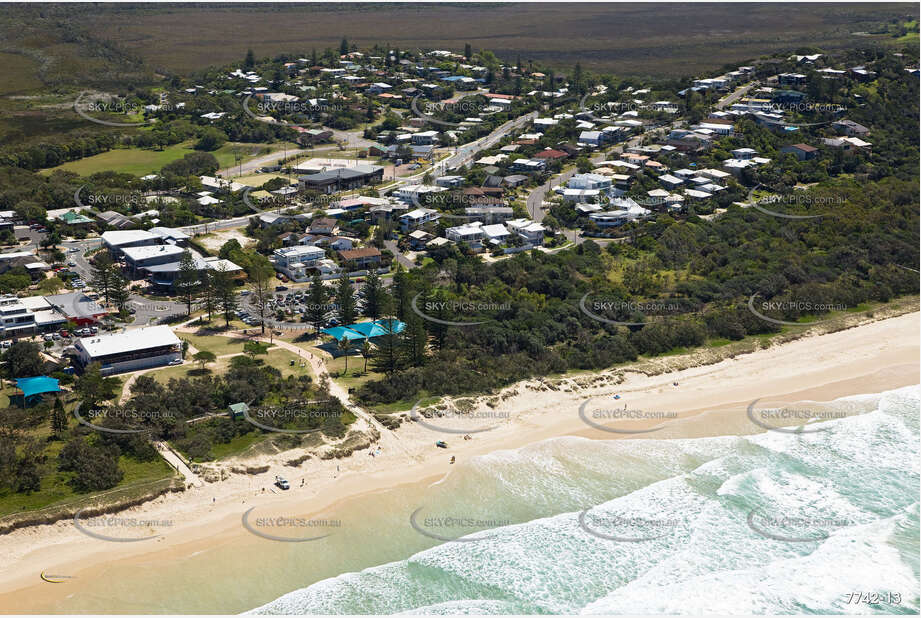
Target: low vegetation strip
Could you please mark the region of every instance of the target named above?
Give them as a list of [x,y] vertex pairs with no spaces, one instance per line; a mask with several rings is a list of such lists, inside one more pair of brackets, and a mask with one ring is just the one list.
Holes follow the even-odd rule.
[[9,514],[0,517],[0,534],[6,534],[21,528],[38,525],[49,525],[62,520],[73,518],[75,514],[82,511],[82,515],[89,517],[119,512],[155,499],[165,494],[184,491],[185,487],[179,478],[169,478],[133,486],[124,487],[105,492],[84,497],[77,500],[44,508],[39,510]]

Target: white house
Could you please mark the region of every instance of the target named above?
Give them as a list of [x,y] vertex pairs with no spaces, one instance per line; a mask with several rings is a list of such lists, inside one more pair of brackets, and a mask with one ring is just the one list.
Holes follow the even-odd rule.
[[506,243],[510,235],[510,233],[504,224],[492,224],[490,225],[484,225],[482,229],[484,237],[490,244],[499,245]]
[[475,248],[479,247],[484,236],[483,229],[483,224],[480,222],[473,222],[445,229],[445,236],[447,239],[457,243],[465,243]]
[[611,179],[603,175],[591,173],[573,175],[567,183],[567,187],[574,189],[607,189],[611,187]]
[[308,270],[317,267],[318,262],[325,257],[325,251],[319,247],[308,245],[298,245],[290,247],[276,249],[273,253],[273,259],[276,269],[285,274],[295,281],[306,281],[309,277]]
[[507,228],[513,233],[517,233],[522,239],[531,244],[536,245],[542,245],[545,231],[544,226],[529,219],[522,218],[513,220],[506,222]]
[[400,220],[401,230],[405,233],[419,228],[427,223],[437,221],[440,216],[436,210],[425,208],[418,208],[400,216]]

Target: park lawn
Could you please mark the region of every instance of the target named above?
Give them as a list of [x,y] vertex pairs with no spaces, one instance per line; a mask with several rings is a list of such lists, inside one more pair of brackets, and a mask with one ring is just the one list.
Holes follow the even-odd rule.
[[[255,358],[262,360],[267,365],[278,369],[284,377],[291,375],[299,376],[302,375],[309,375],[313,377],[312,366],[290,351],[280,348],[276,348],[269,351],[267,355],[260,355]],[[295,365],[291,367],[290,363],[294,359]],[[301,362],[304,362],[305,366],[300,366]]]
[[228,337],[217,335],[196,335],[185,333],[178,333],[180,339],[187,340],[193,346],[199,350],[212,352],[217,356],[221,356],[225,354],[233,354],[243,352],[245,340],[240,338]]
[[[85,176],[104,171],[113,171],[141,176],[153,173],[158,173],[163,166],[196,151],[192,147],[194,143],[192,140],[166,147],[162,150],[134,148],[119,148],[81,159],[64,163],[56,167],[43,170],[39,173],[48,174],[56,170],[70,171]],[[282,145],[271,144],[247,144],[228,142],[213,153],[222,169],[274,151]]]
[[281,174],[273,173],[261,173],[257,174],[252,174],[235,177],[233,181],[255,188],[260,187],[270,180],[278,178],[285,180],[287,182],[291,181],[291,179]]
[[348,359],[348,374],[343,376],[346,364],[344,355],[340,355],[332,359],[325,359],[325,363],[328,371],[332,379],[345,388],[357,388],[370,381],[382,379],[384,376],[373,371],[371,359],[368,362],[368,369],[367,373],[363,373],[365,364],[365,360],[354,348]]
[[39,173],[48,174],[56,170],[61,170],[73,172],[82,176],[86,176],[103,171],[113,171],[132,174],[136,176],[140,176],[159,172],[162,167],[169,163],[195,151],[190,147],[192,142],[184,142],[159,150],[132,148],[119,148],[81,159],[64,163],[56,167],[43,170]]
[[[151,371],[146,374],[162,385],[166,385],[172,379],[194,378],[201,367],[190,356],[183,365],[172,366]],[[224,358],[204,366],[213,374],[219,374],[224,373],[229,365],[229,358]]]

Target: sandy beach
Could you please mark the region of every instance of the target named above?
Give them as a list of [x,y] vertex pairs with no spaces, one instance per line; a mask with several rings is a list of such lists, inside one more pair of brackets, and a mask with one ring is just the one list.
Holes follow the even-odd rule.
[[[579,409],[589,399],[594,405],[673,413],[677,419],[605,422],[610,427],[637,431],[661,426],[661,430],[636,435],[645,438],[699,437],[763,431],[746,420],[746,407],[756,399],[775,402],[822,402],[847,396],[884,391],[919,383],[921,314],[915,312],[829,334],[808,337],[712,364],[653,376],[622,370],[545,381],[533,380],[511,386],[496,396],[479,399],[471,418],[425,418],[426,424],[405,423],[394,432],[381,436],[379,456],[365,449],[341,460],[310,459],[295,469],[284,465],[290,454],[259,458],[258,464],[270,463],[272,469],[257,476],[233,475],[226,480],[167,495],[118,515],[149,520],[170,520],[170,526],[148,531],[162,536],[149,542],[105,543],[79,533],[70,520],[18,530],[0,537],[0,555],[4,556],[0,579],[0,606],[7,612],[33,612],[52,607],[66,607],[66,597],[74,591],[71,584],[53,585],[40,580],[42,571],[91,581],[99,570],[142,563],[149,569],[170,569],[174,561],[248,534],[241,525],[241,513],[255,506],[264,514],[296,512],[318,517],[333,514],[355,497],[413,484],[424,487],[452,472],[451,455],[462,461],[477,455],[516,448],[553,437],[574,435],[597,439],[630,439],[630,435],[592,429],[580,418]],[[291,483],[291,491],[279,492],[270,487],[275,474],[283,474]],[[432,426],[470,432],[472,439],[464,440],[461,434],[436,432]],[[448,451],[433,447],[436,440],[448,441]]]

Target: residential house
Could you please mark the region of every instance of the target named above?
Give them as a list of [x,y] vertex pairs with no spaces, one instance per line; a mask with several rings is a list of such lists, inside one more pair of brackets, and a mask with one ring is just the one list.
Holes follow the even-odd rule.
[[780,151],[783,154],[792,154],[800,161],[810,160],[816,158],[818,154],[818,149],[809,145],[800,143],[782,147]]
[[97,214],[96,218],[98,222],[110,228],[120,230],[136,226],[136,223],[129,218],[115,211],[109,210]]
[[845,137],[841,138],[827,138],[822,140],[823,144],[828,147],[841,150],[849,154],[859,150],[868,151],[872,148],[872,144],[856,137]]
[[332,236],[337,230],[338,221],[334,219],[326,217],[322,217],[312,221],[310,227],[310,234],[319,235]]
[[546,230],[542,224],[523,218],[508,221],[505,225],[511,232],[517,234],[526,242],[533,245],[538,246],[542,245],[544,236]]
[[668,189],[674,189],[681,186],[684,181],[680,178],[677,177],[670,174],[662,174],[658,179],[660,183]]
[[428,223],[437,221],[441,215],[435,210],[426,208],[418,208],[400,216],[400,220],[401,230],[405,233],[419,228]]
[[432,240],[435,236],[423,230],[415,230],[408,234],[408,236],[411,250],[423,250],[428,242]]
[[510,188],[514,188],[525,184],[529,181],[529,177],[524,175],[516,174],[512,174],[504,177],[501,182],[504,185]]
[[836,121],[831,125],[833,129],[842,134],[853,137],[856,136],[862,136],[869,133],[869,129],[862,125],[853,121],[845,119],[845,120]]
[[535,154],[534,158],[538,159],[557,160],[561,160],[566,158],[570,155],[564,151],[548,148]]
[[462,186],[464,182],[464,177],[456,175],[449,175],[447,176],[442,176],[435,179],[435,184],[438,186],[448,188],[456,188]]
[[366,247],[358,249],[344,250],[337,251],[342,262],[348,264],[353,264],[359,269],[363,269],[376,266],[380,264],[382,256],[381,252],[376,247]]
[[480,248],[483,237],[483,223],[476,221],[445,229],[445,237],[450,240],[456,243],[465,243],[474,248]]
[[489,245],[498,246],[507,243],[507,242],[511,234],[504,224],[491,224],[489,225],[483,225],[482,230],[484,239]]
[[747,160],[757,156],[757,151],[751,148],[739,148],[729,151],[733,156],[733,158],[741,160]]
[[506,221],[512,218],[513,214],[513,208],[505,206],[477,206],[465,208],[465,215],[472,220],[477,220],[489,223]]
[[546,161],[541,159],[518,159],[512,163],[509,169],[513,172],[526,173],[532,173],[544,171],[546,168]]
[[306,281],[310,276],[310,271],[316,268],[319,261],[325,258],[325,251],[321,248],[308,245],[299,245],[275,250],[273,254],[273,261],[276,269],[285,274],[294,281]]

